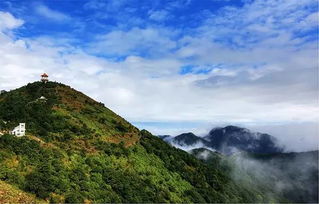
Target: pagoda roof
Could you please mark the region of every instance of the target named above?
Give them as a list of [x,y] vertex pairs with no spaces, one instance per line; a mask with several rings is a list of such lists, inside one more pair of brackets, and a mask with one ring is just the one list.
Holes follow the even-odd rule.
[[47,77],[49,76],[45,73],[44,73],[40,76],[43,77]]

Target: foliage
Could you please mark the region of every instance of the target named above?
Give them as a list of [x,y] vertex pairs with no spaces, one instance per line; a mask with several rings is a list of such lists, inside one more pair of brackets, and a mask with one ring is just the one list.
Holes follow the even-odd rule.
[[21,190],[13,186],[2,181],[0,181],[0,203],[47,203],[43,200],[41,200],[34,198],[36,197],[32,195],[24,192]]
[[[141,143],[149,153],[157,154],[165,163],[166,168],[170,170],[178,173],[195,188],[190,192],[195,196],[192,196],[194,202],[214,202],[261,202],[268,199],[262,192],[255,191],[255,189],[243,188],[232,181],[229,175],[223,172],[224,168],[220,168],[220,165],[207,165],[189,154],[183,151],[170,146],[157,137],[152,136],[149,132],[142,130],[141,132],[142,136]],[[199,199],[200,195],[202,200]]]
[[[86,202],[106,203],[167,202],[181,203],[186,202],[259,202],[267,201],[266,197],[259,191],[249,188],[240,187],[217,165],[208,165],[183,151],[170,146],[158,138],[145,131],[140,131],[115,113],[81,93],[65,85],[52,82],[44,83],[36,82],[0,96],[0,121],[3,121],[4,129],[10,130],[20,122],[27,122],[27,136],[19,138],[9,135],[0,136],[0,180],[5,181],[35,195],[39,198],[57,202],[79,203]],[[42,96],[46,97],[47,101],[37,100]]]

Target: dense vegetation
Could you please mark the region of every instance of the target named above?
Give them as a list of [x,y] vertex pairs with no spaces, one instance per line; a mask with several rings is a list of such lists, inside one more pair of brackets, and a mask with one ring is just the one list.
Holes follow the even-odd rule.
[[[10,92],[0,95],[0,125],[4,131],[11,129],[20,122],[27,122],[27,136],[19,138],[6,134],[0,137],[0,179],[36,196],[53,202],[67,202],[71,203],[82,202],[207,202],[260,202],[277,201],[275,197],[270,197],[260,190],[247,186],[238,186],[220,165],[208,165],[185,152],[172,147],[145,130],[140,131],[115,113],[81,93],[61,84],[50,82],[46,84],[36,82]],[[47,100],[39,100],[41,96],[45,96]]]
[[45,201],[43,200],[36,199],[35,196],[28,193],[26,193],[16,187],[5,182],[0,180],[0,203],[30,203],[34,202],[41,203],[45,203]]
[[[97,102],[81,93],[76,91],[65,85],[51,82],[44,84],[40,82],[35,82],[19,89],[0,95],[0,126],[4,129],[11,129],[20,122],[27,122],[28,133],[35,136],[39,137],[47,142],[52,141],[57,141],[62,142],[74,139],[82,140],[85,139],[92,139],[96,138],[118,142],[122,141],[129,145],[135,142],[138,138],[138,130],[122,118],[110,110],[105,108],[103,104]],[[45,100],[40,100],[41,95],[45,97]]]

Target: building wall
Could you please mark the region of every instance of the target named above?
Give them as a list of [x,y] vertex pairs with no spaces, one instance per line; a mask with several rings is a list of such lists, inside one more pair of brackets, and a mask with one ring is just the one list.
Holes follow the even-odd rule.
[[11,134],[12,134],[19,137],[24,136],[25,136],[25,130],[26,132],[25,123],[20,123],[19,126],[15,127],[11,132]]

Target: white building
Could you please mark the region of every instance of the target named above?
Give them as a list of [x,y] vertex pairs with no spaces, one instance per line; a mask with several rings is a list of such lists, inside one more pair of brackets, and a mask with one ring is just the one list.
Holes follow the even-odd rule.
[[25,136],[25,130],[26,132],[25,123],[19,123],[19,126],[15,127],[10,133],[14,135],[19,137],[24,136]]
[[41,96],[41,97],[36,100],[37,101],[44,102],[48,101],[46,100],[48,99],[43,96]]

